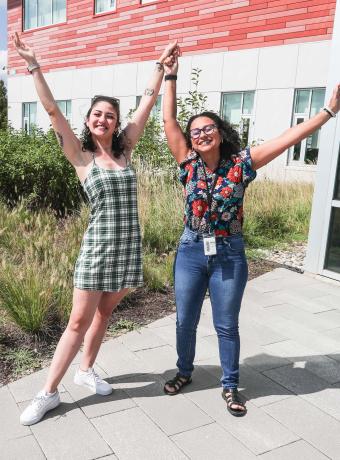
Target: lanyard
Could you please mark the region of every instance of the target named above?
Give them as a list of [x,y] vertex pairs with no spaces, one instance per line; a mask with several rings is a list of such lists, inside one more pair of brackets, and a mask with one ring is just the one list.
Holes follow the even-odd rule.
[[208,214],[208,218],[209,226],[211,223],[211,206],[213,197],[213,193],[217,182],[218,176],[217,172],[220,166],[220,160],[217,167],[215,171],[215,176],[213,182],[211,186],[211,189],[209,188],[208,179],[204,162],[200,156],[200,160],[203,168],[205,178],[207,193]]

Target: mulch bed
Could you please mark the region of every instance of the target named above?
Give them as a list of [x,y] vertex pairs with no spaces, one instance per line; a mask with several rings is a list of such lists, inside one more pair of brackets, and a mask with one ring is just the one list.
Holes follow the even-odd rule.
[[[47,337],[37,337],[33,338],[20,333],[15,329],[10,327],[4,331],[0,332],[0,386],[8,384],[8,383],[48,365],[60,336],[61,332],[60,328]],[[112,332],[114,325],[120,322],[142,326],[175,312],[175,303],[172,287],[161,292],[152,292],[145,288],[141,288],[132,293],[118,308],[112,316],[112,320],[108,329],[107,339],[121,334],[127,332],[123,329]],[[249,259],[249,280],[259,276],[282,265],[276,263],[259,259],[253,260]],[[13,357],[13,351],[24,349],[33,357],[31,367],[26,367],[24,362],[21,368]]]

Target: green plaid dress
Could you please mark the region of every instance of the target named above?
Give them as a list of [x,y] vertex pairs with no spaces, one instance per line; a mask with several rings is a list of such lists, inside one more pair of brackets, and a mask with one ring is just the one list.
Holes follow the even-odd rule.
[[118,291],[124,288],[138,287],[143,284],[141,249],[141,236],[138,218],[137,197],[137,185],[135,172],[129,164],[124,169],[118,170],[104,169],[98,166],[93,159],[93,165],[83,185],[84,190],[88,198],[91,209],[89,224],[83,238],[79,256],[76,263],[74,277],[74,286],[80,289],[106,291]]

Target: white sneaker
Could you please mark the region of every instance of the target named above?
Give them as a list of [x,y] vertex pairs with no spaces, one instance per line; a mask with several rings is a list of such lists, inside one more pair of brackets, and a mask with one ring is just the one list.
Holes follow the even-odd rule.
[[78,369],[74,377],[74,383],[85,387],[90,389],[93,393],[101,395],[107,395],[111,394],[113,390],[111,386],[105,380],[101,379],[97,373],[95,372],[93,368],[89,368],[86,372]]
[[36,423],[40,421],[44,416],[47,412],[55,408],[60,405],[60,398],[58,390],[52,394],[46,394],[46,392],[42,390],[37,394],[33,400],[29,405],[23,412],[20,417],[20,423],[23,425],[31,425]]

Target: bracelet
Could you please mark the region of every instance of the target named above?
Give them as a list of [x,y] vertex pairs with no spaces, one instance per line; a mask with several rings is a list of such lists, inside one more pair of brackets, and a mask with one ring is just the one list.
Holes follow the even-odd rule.
[[177,75],[171,74],[169,74],[165,76],[165,81],[170,80],[175,80],[173,81],[177,80]]
[[40,65],[37,63],[34,63],[27,66],[27,68],[28,72],[30,73],[34,72],[32,71],[40,68]]
[[336,113],[333,111],[327,106],[326,106],[321,109],[328,113],[331,117],[336,117]]

